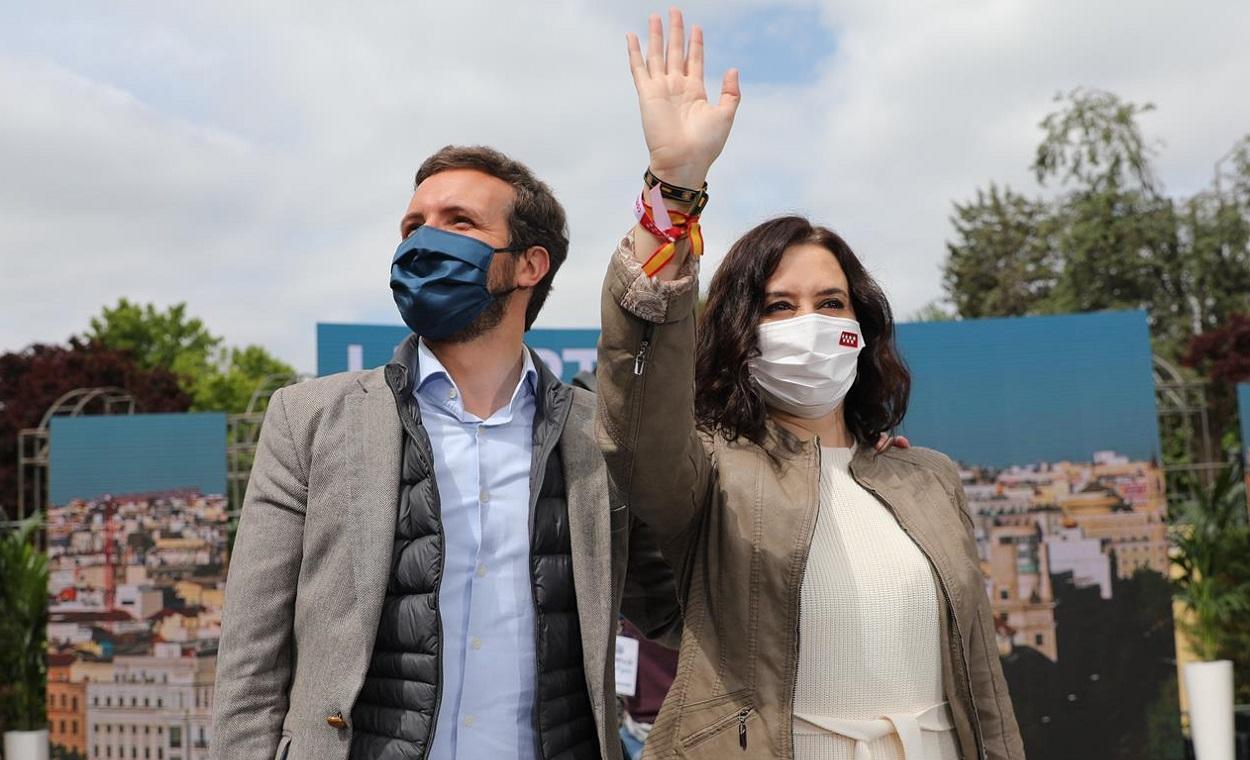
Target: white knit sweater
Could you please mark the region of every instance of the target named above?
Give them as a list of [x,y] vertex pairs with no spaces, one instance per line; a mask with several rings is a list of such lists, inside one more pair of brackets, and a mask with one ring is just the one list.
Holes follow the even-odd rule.
[[[944,702],[940,653],[940,596],[927,559],[883,504],[853,480],[848,469],[854,449],[822,448],[821,499],[810,554],[801,590],[799,667],[794,712],[802,714],[857,720],[877,719],[889,714],[916,713]],[[795,730],[795,760],[855,760],[855,741],[833,733],[812,735]],[[953,732],[923,732],[924,757],[905,760],[955,760],[959,757]],[[895,734],[866,743],[873,760],[903,760],[903,746]]]

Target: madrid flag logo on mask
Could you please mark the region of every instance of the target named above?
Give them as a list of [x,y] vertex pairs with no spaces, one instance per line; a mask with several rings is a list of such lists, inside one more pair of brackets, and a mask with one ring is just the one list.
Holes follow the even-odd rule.
[[762,323],[758,329],[758,354],[750,359],[749,368],[754,381],[768,406],[805,418],[816,418],[832,412],[842,402],[857,377],[857,358],[866,345],[858,321],[817,314]]

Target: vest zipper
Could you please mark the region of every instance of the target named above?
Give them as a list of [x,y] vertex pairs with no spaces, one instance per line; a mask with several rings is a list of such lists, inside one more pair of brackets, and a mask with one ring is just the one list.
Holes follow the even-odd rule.
[[740,747],[744,752],[747,748],[747,728],[746,726],[747,718],[750,712],[750,708],[743,708],[738,712],[739,736],[739,741]]
[[432,485],[432,497],[438,510],[437,523],[441,549],[439,553],[439,583],[434,585],[433,596],[436,629],[439,633],[436,661],[437,667],[437,679],[430,729],[425,746],[421,754],[421,760],[426,760],[433,746],[443,692],[443,661],[444,641],[441,633],[443,629],[441,614],[440,595],[441,581],[445,572],[446,556],[446,543],[441,516],[441,499],[439,495],[434,465],[432,445],[423,425],[419,425],[412,410],[418,403],[414,395],[407,394],[409,406],[404,403],[405,391],[408,386],[406,366],[399,375],[400,383],[392,387],[402,425],[417,447]]
[[955,644],[963,671],[965,685],[968,695],[972,723],[978,745],[978,757],[985,757],[983,733],[973,696],[973,688],[968,660],[963,649],[963,634],[954,607],[947,580],[928,551],[899,517],[896,508],[873,487],[861,481],[852,473],[852,477],[886,506],[904,532],[924,555],[932,568],[937,579],[949,615],[952,621],[955,635]]
[[[534,518],[540,493],[545,480],[547,463],[560,438],[567,418],[567,414],[562,416],[554,433],[546,436],[538,449],[537,476],[531,484],[529,503],[530,567],[530,579],[531,601],[533,609],[534,677],[534,700],[531,719],[534,734],[535,760],[544,760],[539,714],[541,694],[541,675],[542,665],[539,661],[541,649],[539,638],[540,614],[535,577],[534,530]],[[539,398],[535,399],[535,416],[540,414]],[[555,399],[548,399],[546,403],[551,404]],[[567,482],[565,498],[567,510]]]

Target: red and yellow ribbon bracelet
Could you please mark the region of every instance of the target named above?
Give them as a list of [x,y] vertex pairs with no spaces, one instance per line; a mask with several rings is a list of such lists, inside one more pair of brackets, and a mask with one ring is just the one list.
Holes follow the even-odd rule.
[[648,258],[643,264],[643,270],[649,277],[653,276],[672,260],[676,252],[677,243],[684,238],[689,238],[691,246],[691,254],[697,257],[702,256],[703,242],[698,215],[690,215],[668,210],[664,204],[659,185],[640,195],[635,205],[635,214],[640,225],[656,238],[665,241]]

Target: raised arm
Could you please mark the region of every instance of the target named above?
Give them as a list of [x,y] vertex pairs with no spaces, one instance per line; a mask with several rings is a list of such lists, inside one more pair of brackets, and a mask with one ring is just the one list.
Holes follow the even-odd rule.
[[[697,266],[688,236],[677,240],[670,260],[651,274],[643,267],[667,242],[641,223],[628,232],[613,256],[604,285],[598,371],[599,436],[610,471],[614,499],[628,505],[651,529],[680,576],[684,548],[706,504],[714,471],[709,456],[696,430],[694,415],[694,306],[697,294]],[[707,172],[726,142],[739,99],[737,71],[725,74],[719,104],[709,104],[703,84],[703,41],[701,29],[693,27],[687,52],[681,14],[675,8],[670,14],[670,36],[666,47],[660,18],[650,18],[648,50],[644,60],[637,38],[628,35],[629,58],[638,96],[651,173],[666,184],[696,192],[702,190]],[[663,213],[685,214],[695,210],[695,203],[665,199]]]
[[[644,136],[649,154],[649,168],[653,175],[664,183],[697,191],[703,188],[710,167],[722,151],[729,135],[740,99],[738,71],[732,68],[724,74],[719,101],[714,105],[709,102],[704,84],[704,42],[701,27],[692,26],[687,50],[683,16],[677,8],[671,8],[669,17],[670,27],[666,46],[661,19],[654,14],[649,18],[648,45],[645,59],[638,38],[632,33],[626,35],[629,61],[638,97]],[[633,230],[637,262],[644,263],[663,242],[639,223]],[[676,279],[691,248],[687,241],[678,245],[678,254],[655,274],[656,279],[667,282]],[[668,199],[667,210],[683,213],[691,210],[690,204]]]

